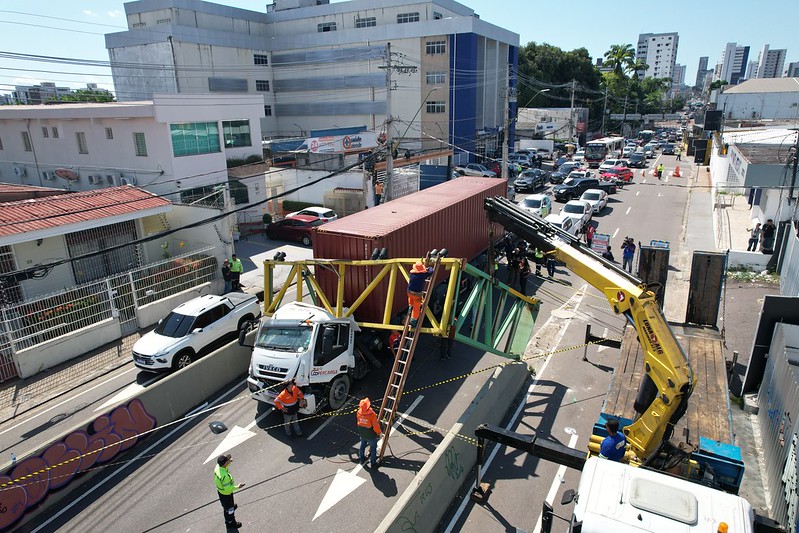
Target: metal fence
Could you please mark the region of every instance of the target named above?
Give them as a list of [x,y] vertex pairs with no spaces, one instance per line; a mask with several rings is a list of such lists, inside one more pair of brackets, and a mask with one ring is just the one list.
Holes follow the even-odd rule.
[[[217,260],[213,253],[214,247],[207,247],[184,255],[163,260],[132,271],[74,287],[34,299],[0,307],[0,362],[9,360],[14,353],[52,340],[111,318],[117,318],[123,326],[123,334],[139,328],[136,322],[136,308],[165,298],[215,279],[220,275]],[[0,371],[0,381],[12,377]]]

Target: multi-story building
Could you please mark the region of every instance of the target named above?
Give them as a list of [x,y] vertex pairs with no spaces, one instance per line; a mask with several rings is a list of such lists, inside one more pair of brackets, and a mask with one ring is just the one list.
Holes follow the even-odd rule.
[[709,56],[703,56],[699,58],[699,62],[696,75],[695,87],[701,88],[704,82],[705,77],[708,71],[708,66]]
[[645,71],[638,74],[641,79],[646,77],[665,78],[673,78],[675,70],[676,59],[679,39],[678,33],[674,32],[670,33],[648,33],[640,34],[636,51],[636,59],[641,59],[650,67]]
[[736,42],[727,43],[722,55],[721,60],[716,66],[714,73],[713,81],[724,80],[734,85],[738,83],[745,77],[749,54],[749,46],[738,46]]
[[775,120],[796,121],[799,115],[796,104],[799,99],[799,86],[793,78],[768,78],[762,79],[747,80],[736,86],[727,88],[719,95],[716,105],[717,109],[723,109],[727,120]]
[[799,62],[792,62],[788,64],[783,77],[799,78]]
[[72,89],[68,87],[58,87],[52,82],[44,82],[38,85],[16,85],[12,97],[15,103],[23,105],[36,105],[45,103],[45,102],[58,99],[58,97],[71,94]]
[[785,59],[787,53],[787,49],[778,49],[770,50],[768,44],[765,44],[758,57],[758,62],[756,78],[776,78],[782,76]]
[[757,70],[758,60],[750,60],[746,69],[746,76],[745,74],[746,79],[753,79],[757,77]]
[[686,69],[685,65],[680,64],[676,64],[674,69],[674,73],[672,77],[672,86],[674,90],[679,90],[684,84],[685,86]]
[[262,13],[196,0],[150,0],[125,3],[128,30],[105,36],[118,100],[149,98],[151,93],[200,93],[255,94],[261,96],[264,116],[260,127],[266,137],[303,135],[305,131],[362,125],[373,131],[384,131],[387,114],[394,118],[392,130],[397,138],[425,149],[427,142],[438,148],[443,140],[461,149],[455,156],[460,161],[474,152],[493,151],[486,138],[496,140],[507,113],[501,94],[516,83],[511,74],[517,64],[519,35],[484,21],[471,9],[451,0],[355,0],[331,4],[328,0],[276,0]]

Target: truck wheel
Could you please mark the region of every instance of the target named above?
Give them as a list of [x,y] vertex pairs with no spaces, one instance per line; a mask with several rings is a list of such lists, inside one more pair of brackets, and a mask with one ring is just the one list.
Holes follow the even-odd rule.
[[335,378],[330,385],[328,396],[328,403],[331,410],[338,410],[344,405],[348,398],[350,387],[350,379],[348,375],[344,374]]
[[189,351],[184,351],[179,353],[174,357],[172,365],[173,370],[179,370],[185,368],[193,362],[194,355]]
[[304,246],[311,246],[311,239],[307,235],[302,237],[301,242]]

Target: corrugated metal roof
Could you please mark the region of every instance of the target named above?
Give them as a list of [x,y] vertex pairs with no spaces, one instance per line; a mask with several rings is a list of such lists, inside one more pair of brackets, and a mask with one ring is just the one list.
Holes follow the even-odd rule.
[[[497,178],[488,178],[464,176],[454,180],[417,192],[325,224],[317,229],[318,232],[328,232],[355,235],[371,238],[383,236],[440,210],[499,184],[503,184],[504,180]],[[457,187],[452,186],[457,181]]]
[[145,210],[170,206],[171,202],[138,188],[128,185],[92,191],[78,192],[56,196],[4,203],[0,203],[0,236],[6,236],[114,217],[130,214]]
[[761,79],[752,79],[748,80],[724,90],[722,95],[731,94],[766,93],[799,92],[799,78],[763,78]]

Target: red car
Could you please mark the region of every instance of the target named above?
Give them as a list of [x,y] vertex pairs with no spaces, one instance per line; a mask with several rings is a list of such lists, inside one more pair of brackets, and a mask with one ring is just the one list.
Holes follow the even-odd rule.
[[317,216],[297,215],[295,216],[290,216],[278,221],[270,223],[266,228],[266,236],[271,239],[276,240],[298,241],[307,246],[311,246],[314,229],[325,222]]
[[611,181],[616,181],[631,182],[634,176],[634,172],[630,168],[624,167],[613,167],[605,171],[601,175],[602,178]]

